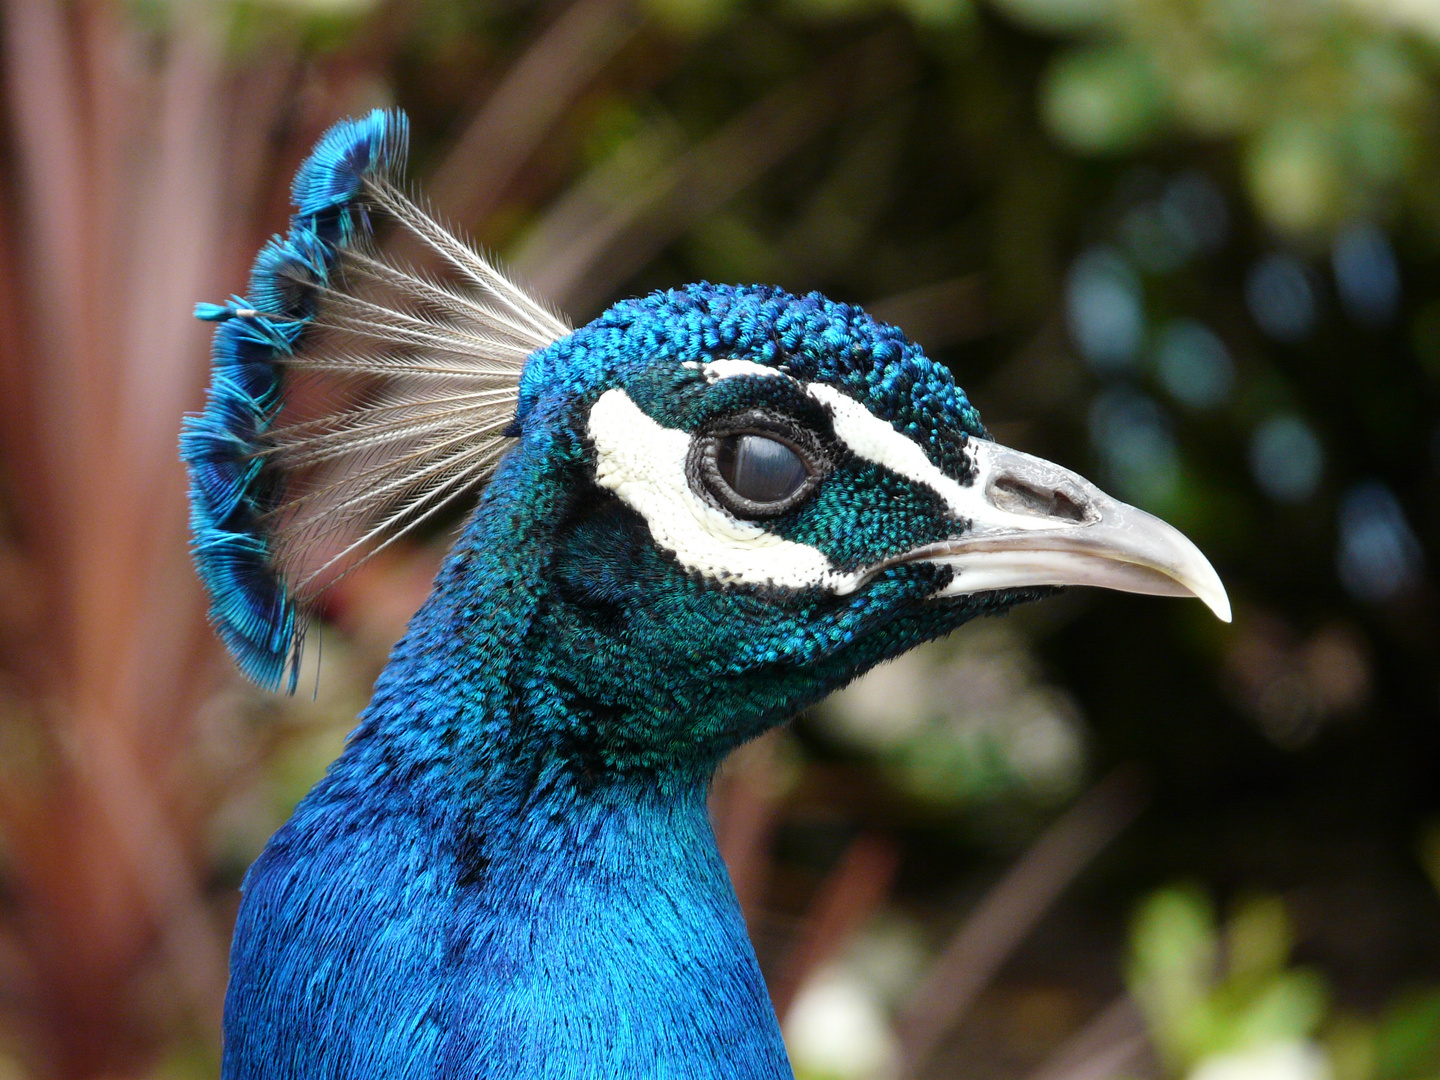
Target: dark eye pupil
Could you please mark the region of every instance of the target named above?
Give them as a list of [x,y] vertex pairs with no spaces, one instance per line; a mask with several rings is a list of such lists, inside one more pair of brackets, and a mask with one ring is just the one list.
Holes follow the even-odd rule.
[[797,453],[784,443],[757,434],[738,434],[726,437],[720,441],[715,463],[721,476],[734,492],[742,498],[761,504],[779,502],[791,496],[807,482],[808,472],[804,462]]

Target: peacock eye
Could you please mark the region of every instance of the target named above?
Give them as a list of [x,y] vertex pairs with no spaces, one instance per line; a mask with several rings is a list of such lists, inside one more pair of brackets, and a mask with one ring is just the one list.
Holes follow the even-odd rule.
[[763,430],[731,430],[704,437],[697,441],[699,479],[711,500],[738,517],[749,519],[772,517],[789,510],[805,498],[819,480],[824,464],[818,448],[801,445],[812,440],[788,439],[775,432]]
[[767,504],[783,502],[799,491],[808,481],[809,473],[805,463],[794,449],[775,439],[762,435],[746,433],[727,436],[720,440],[716,452],[716,465],[720,475],[731,490],[745,500],[756,503]]

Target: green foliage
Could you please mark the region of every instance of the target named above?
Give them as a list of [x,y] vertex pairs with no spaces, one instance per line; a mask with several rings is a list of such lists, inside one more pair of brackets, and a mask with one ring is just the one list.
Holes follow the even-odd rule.
[[1041,88],[1042,113],[1049,126],[1071,146],[1088,153],[1117,153],[1135,149],[1158,132],[1167,118],[1162,86],[1145,55],[1124,45],[1110,44],[1076,48],[1058,56]]
[[1330,1010],[1328,990],[1316,972],[1290,966],[1292,928],[1283,903],[1275,897],[1255,897],[1239,905],[1223,927],[1218,927],[1212,906],[1202,890],[1189,886],[1168,888],[1151,896],[1139,909],[1132,927],[1128,985],[1146,1020],[1149,1036],[1171,1075],[1270,1075],[1331,1077],[1335,1080],[1431,1080],[1440,1075],[1440,989],[1402,992],[1372,1019]]
[[1171,887],[1152,896],[1141,906],[1132,929],[1128,984],[1146,1019],[1152,1041],[1171,1072],[1181,1076],[1209,1058],[1280,1044],[1294,1044],[1312,1036],[1326,1013],[1326,990],[1316,973],[1287,966],[1292,936],[1283,903],[1273,898],[1257,898],[1241,904],[1223,928],[1218,927],[1211,904],[1202,892],[1192,887]]
[[1262,216],[1277,230],[1300,237],[1322,234],[1356,216],[1385,213],[1397,197],[1418,201],[1426,178],[1418,171],[1427,160],[1434,124],[1425,105],[1426,87],[1436,76],[1435,42],[1440,26],[1417,6],[1383,1],[1348,8],[1318,0],[1194,3],[1181,0],[996,0],[999,7],[1025,23],[1056,32],[1083,32],[1088,39],[1057,54],[1042,89],[1043,114],[1051,131],[1063,143],[1085,153],[1117,154],[1165,132],[1237,140],[1249,192]]
[[1404,993],[1392,1002],[1374,1020],[1344,1015],[1331,1026],[1327,1041],[1335,1067],[1335,1080],[1433,1080],[1440,1075],[1440,989]]
[[1392,1005],[1378,1024],[1375,1037],[1375,1080],[1409,1080],[1415,1078],[1440,1076],[1440,990],[1410,994]]
[[893,660],[815,709],[810,725],[840,746],[869,755],[896,789],[926,804],[953,810],[1003,803],[1051,805],[1074,794],[1083,777],[1085,733],[1075,703],[1066,693],[1046,682],[1022,639],[1003,628],[981,624]]

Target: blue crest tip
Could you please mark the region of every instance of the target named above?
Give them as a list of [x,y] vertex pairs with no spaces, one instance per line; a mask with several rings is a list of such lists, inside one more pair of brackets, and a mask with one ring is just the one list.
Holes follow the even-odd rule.
[[197,303],[195,317],[217,324],[212,343],[212,379],[203,413],[184,418],[179,453],[189,472],[193,558],[211,599],[210,619],[242,671],[262,687],[295,690],[306,622],[305,611],[277,568],[275,542],[265,516],[279,504],[286,479],[265,464],[266,439],[284,397],[285,358],[301,348],[313,313],[313,290],[328,280],[341,250],[369,232],[364,193],[367,183],[393,183],[403,167],[408,145],[408,121],[400,111],[375,110],[366,117],[341,121],[327,131],[298,171],[291,191],[296,210],[287,236],[274,238],[256,257],[247,297],[233,297],[224,304]]
[[219,322],[227,320],[235,316],[235,304],[219,304],[200,302],[195,305],[194,312],[194,317],[202,321]]
[[340,121],[327,131],[297,172],[292,187],[292,199],[300,216],[308,216],[346,205],[358,195],[366,180],[392,180],[403,165],[408,149],[408,121],[402,112],[375,110],[363,118]]

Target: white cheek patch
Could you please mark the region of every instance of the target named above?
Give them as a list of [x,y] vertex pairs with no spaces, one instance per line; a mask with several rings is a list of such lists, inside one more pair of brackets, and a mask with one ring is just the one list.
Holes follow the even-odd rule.
[[1054,527],[1054,522],[1046,518],[1006,512],[996,506],[989,494],[990,484],[996,470],[989,442],[971,439],[966,452],[976,473],[971,485],[963,485],[940,470],[917,444],[853,399],[828,384],[810,383],[806,388],[811,396],[831,409],[835,434],[860,458],[881,466],[918,485],[929,488],[942,498],[953,515],[971,521],[976,531],[995,529],[1045,529]]
[[819,549],[771,534],[756,523],[741,521],[708,503],[691,489],[685,470],[692,437],[687,432],[663,427],[636,406],[622,389],[614,388],[603,393],[589,412],[588,432],[596,451],[596,480],[644,518],[655,542],[688,569],[722,583],[766,584],[797,589],[819,586],[843,595],[856,590],[865,575],[839,572]]

